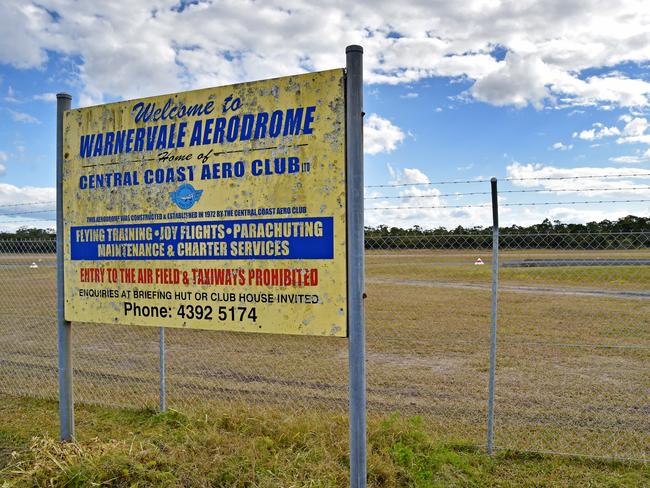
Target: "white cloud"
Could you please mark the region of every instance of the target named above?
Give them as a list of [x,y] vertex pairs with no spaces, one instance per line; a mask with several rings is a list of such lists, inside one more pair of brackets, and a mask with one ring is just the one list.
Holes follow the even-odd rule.
[[564,144],[561,142],[555,142],[551,147],[552,149],[557,150],[564,151],[571,150],[573,147],[574,146],[570,144],[568,145]]
[[621,134],[620,130],[615,126],[609,127],[605,126],[601,123],[594,123],[592,129],[582,131],[573,133],[573,137],[585,140],[596,140]]
[[539,223],[546,219],[553,221],[558,220],[564,223],[577,223],[598,222],[604,220],[615,221],[628,215],[632,214],[640,216],[648,216],[649,213],[647,209],[615,208],[611,206],[602,205],[592,205],[587,208],[574,205],[570,206],[559,204],[557,206],[539,207],[527,207],[519,208],[500,219],[504,226],[514,225],[527,226]]
[[[532,202],[559,200],[555,205],[508,206],[504,195],[499,195],[501,221],[504,226],[537,224],[547,218],[568,223],[583,223],[605,219],[614,220],[632,214],[642,216],[650,216],[650,209],[642,203],[632,203],[613,206],[598,201],[614,199],[639,199],[650,198],[650,190],[631,190],[637,187],[644,187],[650,185],[650,177],[635,177],[631,175],[641,172],[636,168],[596,168],[590,167],[564,168],[515,162],[508,167],[508,178],[527,178],[510,182],[515,188],[541,189],[542,200],[537,199]],[[465,190],[459,189],[458,194],[444,193],[432,185],[422,185],[431,181],[419,168],[395,169],[389,165],[390,184],[418,183],[418,185],[385,189],[367,189],[365,223],[369,226],[383,225],[407,228],[417,225],[423,228],[447,227],[454,228],[460,225],[466,228],[476,226],[487,227],[491,226],[492,210],[488,200],[463,194]],[[533,180],[530,178],[569,177],[574,176],[601,176],[582,180]],[[588,201],[592,204],[579,205],[562,203],[562,198],[566,201]],[[627,176],[608,179],[613,174],[622,174]],[[592,190],[594,188],[610,188],[616,191]],[[524,197],[515,199],[515,204],[524,201]]]
[[588,130],[584,130],[579,132],[574,132],[573,135],[574,138],[578,137],[579,138],[585,140],[593,140],[599,138],[596,134],[596,130],[594,129],[590,129]]
[[477,81],[470,90],[475,98],[500,106],[511,105],[518,107],[524,107],[530,103],[537,108],[542,108],[544,101],[552,95],[547,86],[549,81],[547,72],[548,68],[541,59],[534,56],[526,57],[510,52],[504,61],[500,63],[498,68]]
[[523,54],[511,51],[495,70],[478,79],[469,91],[478,99],[500,106],[509,105],[524,107],[530,104],[539,109],[548,104],[562,107],[567,106],[589,106],[598,105],[604,109],[611,109],[615,106],[627,107],[646,106],[650,103],[650,83],[643,80],[627,78],[619,74],[612,74],[598,77],[594,76],[583,79],[553,63],[536,53],[532,54]]
[[637,79],[631,79],[619,74],[608,75],[599,77],[595,76],[582,80],[566,72],[556,72],[557,79],[553,81],[553,88],[555,92],[562,94],[560,101],[563,105],[580,105],[591,106],[600,105],[601,109],[612,110],[615,106],[626,107],[648,106],[649,102],[650,90],[650,83]]
[[388,163],[387,168],[391,177],[390,184],[396,185],[411,184],[428,184],[430,181],[427,175],[417,168],[405,168],[402,170],[396,170]]
[[609,159],[613,162],[624,164],[638,164],[650,161],[650,149],[647,149],[644,153],[636,155],[613,157]]
[[474,168],[475,167],[475,163],[471,163],[465,166],[462,166],[455,168],[459,171],[468,171]]
[[615,141],[619,144],[628,143],[633,143],[650,144],[650,134],[643,134],[645,135],[635,136],[629,136],[620,138]]
[[24,203],[53,203],[56,198],[56,192],[55,188],[47,187],[34,187],[28,186],[20,187],[6,183],[0,183],[0,205],[4,205]]
[[[388,1],[302,3],[292,0],[199,2],[178,8],[178,0],[115,0],[98,11],[96,3],[67,0],[44,0],[36,4],[15,0],[6,0],[0,20],[0,61],[21,68],[44,67],[50,52],[81,60],[76,75],[81,88],[80,104],[100,102],[109,97],[127,98],[342,66],[345,44],[358,43],[365,47],[365,79],[370,83],[406,83],[433,76],[459,77],[474,84],[468,93],[477,99],[497,105],[534,106],[598,105],[602,108],[648,106],[650,83],[612,69],[624,63],[644,63],[650,61],[647,7],[645,0],[622,0],[613,4],[590,0],[550,0],[546,2],[487,2],[480,0],[457,2],[410,2],[406,5]],[[580,74],[591,68],[604,68],[604,73],[586,77]],[[508,54],[500,61],[492,54],[497,45]],[[288,36],[301,42],[287,43]]]
[[365,224],[371,226],[386,225],[407,228],[417,225],[424,228],[431,228],[443,226],[450,228],[458,226],[489,225],[491,217],[491,208],[467,206],[460,208],[455,208],[460,204],[456,198],[449,200],[442,197],[442,192],[431,184],[430,180],[424,172],[417,168],[405,168],[399,171],[388,164],[391,185],[415,185],[413,186],[397,187],[388,195],[375,191],[368,192],[365,197],[373,197],[366,201]]
[[[32,187],[28,186],[20,187],[6,183],[0,183],[0,230],[14,231],[19,228],[24,226],[42,228],[55,228],[55,206],[56,192],[55,188],[45,187]],[[22,206],[22,203],[30,204]]]
[[14,0],[3,6],[3,13],[1,23],[1,30],[3,34],[0,38],[0,59],[19,68],[32,68],[41,66],[47,59],[46,49],[49,41],[38,34],[38,30],[45,27],[48,23],[46,11],[26,3]]
[[635,143],[650,144],[650,133],[645,133],[650,125],[645,117],[632,117],[629,113],[618,117],[625,125],[620,129],[615,126],[608,127],[601,123],[594,123],[592,129],[583,130],[579,132],[574,132],[572,137],[591,141],[614,136],[621,136],[616,139],[617,144]]
[[381,117],[376,114],[371,114],[364,119],[364,151],[368,154],[372,155],[384,152],[390,152],[396,149],[397,145],[404,141],[405,135],[403,131],[397,126],[392,123],[388,120]]
[[5,101],[9,103],[20,103],[20,100],[15,96],[15,92],[12,86],[8,86],[7,93],[7,94],[4,98]]
[[[647,198],[650,194],[650,190],[633,190],[633,188],[650,185],[650,172],[637,168],[615,167],[586,167],[561,168],[539,164],[514,162],[506,167],[508,178],[512,179],[512,184],[517,187],[532,188],[538,188],[559,195],[579,195],[586,198],[607,196],[616,198],[622,195],[639,198]],[[635,176],[641,174],[647,176]]]
[[414,92],[408,92],[408,93],[399,96],[401,98],[407,99],[418,98],[419,94]]
[[54,231],[56,227],[56,218],[52,212],[50,217],[41,219],[32,217],[32,215],[28,216],[13,216],[9,217],[5,216],[1,216],[2,220],[0,223],[0,231],[7,232],[15,232],[19,229],[23,228],[27,228],[50,229]]
[[646,133],[646,131],[649,125],[647,119],[640,117],[628,117],[623,121],[626,123],[622,131],[622,136],[618,138],[616,142],[619,144],[632,143],[650,144],[650,134]]
[[636,117],[631,120],[627,122],[623,130],[623,135],[632,137],[637,136],[643,135],[648,126],[648,121],[644,118]]
[[[369,226],[387,225],[403,228],[410,228],[417,225],[423,228],[434,228],[439,227],[454,228],[460,225],[465,227],[480,226],[490,226],[492,216],[490,207],[477,207],[467,206],[460,208],[446,208],[446,202],[439,197],[439,190],[432,188],[411,191],[400,199],[373,200],[373,204],[366,208],[365,215],[365,224]],[[402,208],[404,207],[424,207],[422,208]]]
[[433,204],[441,203],[438,197],[441,193],[438,189],[426,186],[430,183],[429,177],[418,168],[405,168],[402,170],[396,170],[389,164],[388,169],[391,176],[390,184],[397,185],[423,185],[421,186],[407,186],[400,190],[399,195],[401,199],[400,205],[423,205],[423,202],[417,200],[413,201],[415,196],[416,200],[420,197],[430,197],[435,200]]
[[56,94],[51,92],[47,92],[47,93],[38,94],[33,96],[33,99],[38,101],[51,102],[55,102],[56,100]]
[[3,163],[6,163],[9,159],[9,153],[2,151],[0,151],[0,176],[4,176],[6,174],[7,168],[6,164]]
[[40,120],[39,120],[31,115],[23,112],[11,110],[12,109],[6,109],[11,115],[13,120],[25,123],[40,124]]

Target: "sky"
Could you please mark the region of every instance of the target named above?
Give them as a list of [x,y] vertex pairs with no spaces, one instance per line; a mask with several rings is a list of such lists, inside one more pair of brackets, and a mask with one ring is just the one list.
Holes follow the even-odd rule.
[[24,227],[54,228],[56,92],[70,92],[75,107],[341,67],[345,65],[345,46],[356,43],[364,47],[364,128],[366,225],[445,227],[491,225],[489,177],[498,178],[501,225],[530,225],[546,219],[580,223],[629,215],[650,216],[650,1],[545,0],[539,1],[436,0],[386,1],[148,1],[0,0],[0,226],[1,231]]

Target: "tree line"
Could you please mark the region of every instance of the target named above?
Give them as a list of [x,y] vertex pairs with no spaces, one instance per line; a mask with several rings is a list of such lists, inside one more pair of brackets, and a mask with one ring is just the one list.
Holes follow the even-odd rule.
[[56,252],[56,235],[54,229],[43,229],[23,227],[13,232],[0,232],[0,253],[18,253],[41,254],[50,254]]
[[[593,249],[633,249],[650,247],[650,218],[630,215],[614,221],[606,220],[581,224],[562,223],[558,220],[545,219],[542,223],[529,226],[512,225],[499,228],[499,246],[503,249],[532,248]],[[458,226],[452,229],[441,227],[430,229],[424,229],[417,225],[407,229],[382,225],[375,227],[365,227],[366,249],[471,249],[492,247],[492,227],[468,227]]]

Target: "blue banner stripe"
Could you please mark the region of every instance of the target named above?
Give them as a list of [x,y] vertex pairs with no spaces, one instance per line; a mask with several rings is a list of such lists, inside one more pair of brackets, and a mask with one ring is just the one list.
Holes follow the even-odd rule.
[[140,224],[75,226],[70,230],[71,260],[199,260],[252,259],[333,259],[333,217],[312,218],[261,219]]

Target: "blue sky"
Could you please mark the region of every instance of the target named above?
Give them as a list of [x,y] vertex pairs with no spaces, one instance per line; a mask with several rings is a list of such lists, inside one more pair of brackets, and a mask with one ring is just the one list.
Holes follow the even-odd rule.
[[[642,1],[599,2],[583,1],[421,2],[319,2],[318,6],[298,1],[210,1],[192,2],[131,0],[110,2],[49,0],[36,3],[6,0],[1,25],[0,60],[0,229],[13,229],[23,226],[53,227],[52,213],[34,211],[50,209],[54,196],[55,92],[66,91],[73,95],[73,107],[344,66],[346,44],[363,44],[365,51],[366,171],[367,225],[427,226],[490,225],[490,209],[478,206],[490,200],[487,195],[447,195],[490,190],[487,182],[450,185],[426,183],[454,180],[482,180],[495,175],[502,181],[502,223],[526,225],[548,218],[577,223],[632,214],[650,216],[649,202],[625,203],[621,201],[650,199],[650,176],[650,157],[650,5]],[[615,200],[620,203],[570,204],[566,202]],[[508,206],[517,203],[537,203],[532,206]]]

